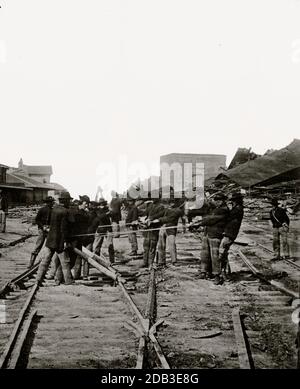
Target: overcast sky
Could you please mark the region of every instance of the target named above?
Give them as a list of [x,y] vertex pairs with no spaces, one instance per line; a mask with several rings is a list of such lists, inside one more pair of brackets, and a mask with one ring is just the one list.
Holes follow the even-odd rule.
[[1,163],[16,166],[21,156],[26,164],[51,164],[54,171],[53,180],[67,187],[74,196],[85,193],[94,196],[99,182],[99,167],[106,163],[121,164],[124,168],[124,161],[146,164],[145,174],[158,173],[153,164],[158,164],[160,155],[174,152],[226,154],[228,164],[238,147],[251,147],[256,153],[263,153],[270,148],[282,148],[300,135],[300,0],[294,0],[21,0],[0,0],[0,95]]

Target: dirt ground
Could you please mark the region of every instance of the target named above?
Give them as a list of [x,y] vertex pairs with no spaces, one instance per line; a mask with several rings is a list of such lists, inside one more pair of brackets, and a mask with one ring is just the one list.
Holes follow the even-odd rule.
[[[216,287],[210,280],[201,280],[197,278],[200,252],[200,239],[192,234],[178,234],[177,242],[178,254],[178,266],[171,266],[167,255],[168,268],[157,272],[157,319],[164,319],[163,325],[159,329],[157,337],[172,369],[183,368],[208,369],[221,368],[232,369],[239,368],[238,352],[232,319],[233,308],[239,306],[244,318],[244,322],[251,347],[255,368],[296,368],[296,355],[295,340],[297,327],[291,320],[292,311],[290,298],[263,284],[253,277],[237,255],[234,247],[230,257],[233,273],[232,281]],[[89,281],[78,280],[74,286],[56,286],[52,280],[48,281],[38,291],[34,305],[38,312],[38,318],[32,331],[30,343],[23,362],[26,368],[126,368],[135,367],[138,343],[138,337],[128,326],[127,321],[137,321],[119,289],[93,269]],[[114,267],[127,277],[127,289],[143,313],[147,298],[148,274],[141,270],[141,260],[132,260],[128,262],[120,262]],[[271,254],[251,244],[242,248],[256,266],[275,272],[285,271],[288,276],[297,280],[297,272],[282,263],[270,263]],[[23,243],[0,250],[6,264],[1,267],[1,274],[8,262],[18,263],[21,267],[26,265],[36,238],[29,238]],[[270,246],[270,230],[265,223],[256,223],[254,227],[245,221],[240,238]],[[130,251],[127,239],[115,239],[118,261],[124,260],[124,255]],[[2,327],[2,336],[7,339],[9,332]],[[142,251],[142,239],[139,237],[139,251]],[[104,244],[103,253],[107,256],[107,248]],[[22,226],[24,232],[29,226]]]

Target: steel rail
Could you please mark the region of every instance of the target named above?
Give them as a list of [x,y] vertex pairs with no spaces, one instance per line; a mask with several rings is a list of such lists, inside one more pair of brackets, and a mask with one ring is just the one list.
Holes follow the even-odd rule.
[[20,313],[17,321],[12,332],[3,352],[0,358],[0,369],[4,369],[12,352],[13,348],[15,344],[20,330],[24,321],[26,315],[29,309],[31,303],[38,289],[38,285],[36,284],[35,284],[32,289]]
[[278,282],[273,280],[269,280],[262,275],[248,259],[245,255],[245,254],[240,251],[242,250],[238,250],[238,253],[240,257],[246,265],[247,265],[254,275],[263,281],[273,286],[282,292],[294,298],[298,298],[298,294],[295,292],[289,289],[285,288],[282,284]]

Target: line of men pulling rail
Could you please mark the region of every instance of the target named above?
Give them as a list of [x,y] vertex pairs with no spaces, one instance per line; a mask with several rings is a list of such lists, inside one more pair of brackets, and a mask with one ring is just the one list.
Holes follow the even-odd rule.
[[[28,267],[32,267],[45,242],[46,252],[40,263],[37,275],[37,283],[41,285],[50,265],[50,273],[47,278],[54,278],[57,285],[63,283],[67,285],[72,284],[77,279],[87,279],[89,274],[89,264],[75,254],[74,248],[81,250],[83,246],[99,256],[105,238],[108,248],[108,256],[111,264],[115,263],[114,239],[127,236],[131,247],[130,257],[136,257],[138,253],[137,234],[143,233],[143,267],[150,268],[154,265],[158,267],[166,267],[166,247],[168,246],[172,265],[177,266],[176,238],[179,220],[181,219],[184,233],[188,225],[190,231],[201,231],[202,235],[199,274],[199,278],[212,280],[215,284],[222,285],[228,276],[228,253],[239,232],[244,213],[243,208],[243,195],[239,192],[231,193],[228,198],[220,191],[204,201],[202,209],[187,209],[185,199],[173,197],[172,193],[169,199],[163,199],[161,194],[151,197],[150,191],[146,200],[135,200],[129,197],[121,200],[116,192],[112,192],[113,198],[109,205],[105,199],[101,198],[97,201],[91,201],[87,195],[79,196],[79,200],[73,200],[68,192],[62,192],[59,198],[59,203],[55,205],[55,200],[51,197],[47,197],[45,206],[40,209],[36,217],[36,223],[38,227],[38,237]],[[278,201],[273,198],[272,203],[273,207],[270,213],[270,218],[273,224],[273,246],[275,254],[274,260],[280,259],[280,237],[283,242],[284,256],[288,256],[287,236],[289,221],[286,211],[278,206]],[[120,230],[121,223],[127,227],[125,233]]]

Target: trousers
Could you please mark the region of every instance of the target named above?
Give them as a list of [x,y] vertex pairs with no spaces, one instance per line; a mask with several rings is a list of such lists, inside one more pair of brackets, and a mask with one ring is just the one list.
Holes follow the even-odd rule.
[[215,238],[209,238],[206,236],[204,236],[202,242],[202,248],[200,258],[200,272],[211,273],[214,275],[219,275],[221,272],[221,262],[219,258],[219,250],[221,239]]
[[32,254],[36,255],[37,256],[41,250],[47,237],[47,232],[45,232],[42,228],[38,228],[38,236],[33,252],[32,250]]
[[219,252],[219,258],[221,262],[221,267],[222,269],[226,269],[226,266],[228,262],[228,256],[229,250],[234,241],[228,237],[224,236],[221,241],[220,243]]
[[37,275],[37,279],[36,277],[37,282],[41,282],[43,279],[47,271],[50,264],[52,258],[55,253],[57,254],[58,267],[56,272],[56,276],[61,274],[61,279],[63,275],[63,277],[66,284],[69,284],[73,282],[73,278],[71,273],[70,264],[70,259],[68,253],[64,250],[63,252],[57,253],[55,249],[46,248],[46,254],[41,261],[38,270]]
[[144,235],[143,248],[144,252],[143,253],[143,262],[145,267],[150,266],[152,265],[155,259],[157,245],[159,237],[159,231],[146,231]]
[[138,246],[136,233],[131,231],[132,230],[128,231],[128,238],[129,242],[131,245],[131,251],[136,253],[138,250]]
[[[97,234],[96,232],[95,236],[94,241],[92,245],[92,250],[95,254],[99,255],[100,254],[102,245],[104,240],[104,236],[101,234]],[[105,237],[106,237],[107,242],[108,246],[108,250],[109,258],[111,263],[114,263],[114,254],[113,237],[113,233],[111,232],[107,232]]]
[[3,232],[3,234],[6,230],[6,213],[4,211],[0,210],[0,232]]
[[162,227],[159,232],[158,247],[158,264],[163,265],[167,264],[166,263],[166,245],[168,245],[168,247],[172,263],[176,263],[177,261],[176,237],[176,235],[174,234],[170,234],[166,229]]
[[280,259],[281,249],[281,242],[284,256],[289,256],[288,232],[289,231],[288,227],[280,227],[278,228],[273,228],[273,249],[275,256],[279,259]]

